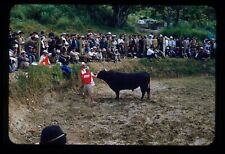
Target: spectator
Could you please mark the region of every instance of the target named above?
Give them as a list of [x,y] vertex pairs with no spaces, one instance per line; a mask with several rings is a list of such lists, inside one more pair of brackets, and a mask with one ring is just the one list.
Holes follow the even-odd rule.
[[60,67],[64,76],[65,76],[67,80],[71,79],[71,75],[72,71],[71,67],[65,64]]
[[63,132],[59,125],[51,125],[46,127],[42,130],[40,140],[40,145],[48,145],[52,144],[59,145],[65,145],[67,142],[66,133]]
[[40,57],[39,64],[46,65],[50,65],[50,62],[48,56],[48,52],[49,51],[45,50],[43,51],[43,55]]
[[156,36],[154,36],[154,38],[152,40],[153,49],[155,50],[158,46],[158,41]]
[[70,61],[72,64],[77,63],[78,63],[79,59],[79,55],[80,55],[78,51],[80,49],[77,48],[75,48],[71,50],[69,54],[70,56]]
[[28,48],[27,55],[28,53],[29,62],[30,64],[36,61],[36,54],[35,50],[33,46],[29,46]]
[[17,37],[18,45],[18,54],[19,52],[18,56],[20,54],[23,49],[24,51],[24,47],[25,41],[23,34],[24,36],[24,32],[20,31],[16,32],[18,33],[18,39]]
[[96,57],[97,61],[102,62],[103,60],[103,56],[101,51],[99,50],[101,49],[98,49],[96,55]]
[[155,53],[152,48],[149,48],[147,51],[147,57],[148,59],[155,58]]
[[29,66],[29,59],[25,51],[23,50],[22,49],[21,54],[18,59],[18,64],[19,68],[23,68],[22,69],[30,67]]
[[65,50],[64,48],[61,53],[59,50],[57,50],[59,54],[58,62],[61,66],[60,67],[63,74],[68,80],[71,79],[71,75],[72,71],[71,67],[69,65],[69,60],[70,56],[68,56],[66,51]]
[[13,52],[10,48],[9,53],[9,71],[10,73],[16,71],[18,67],[17,60],[18,59],[13,56]]

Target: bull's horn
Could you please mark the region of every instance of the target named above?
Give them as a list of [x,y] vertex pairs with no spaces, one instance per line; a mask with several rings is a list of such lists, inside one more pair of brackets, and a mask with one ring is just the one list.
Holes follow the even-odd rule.
[[106,70],[108,69],[104,68],[105,71],[108,71]]

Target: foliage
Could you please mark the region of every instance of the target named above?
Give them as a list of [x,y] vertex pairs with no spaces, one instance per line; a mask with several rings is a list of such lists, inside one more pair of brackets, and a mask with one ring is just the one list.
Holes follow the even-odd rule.
[[[215,37],[216,29],[215,9],[209,6],[186,6],[178,5],[180,6],[148,5],[68,5],[62,4],[58,5],[46,4],[20,4],[12,7],[10,13],[10,27],[14,30],[20,30],[24,31],[26,35],[32,31],[39,31],[43,30],[47,32],[52,30],[58,33],[63,31],[68,33],[76,31],[79,33],[87,33],[88,29],[91,29],[96,32],[106,32],[110,31],[114,33],[136,33],[137,29],[135,27],[137,20],[143,17],[147,17],[155,19],[158,21],[164,21],[169,26],[162,31],[165,35],[169,35],[192,36],[194,35],[201,39],[207,36]],[[113,26],[114,20],[118,22]],[[121,28],[114,28],[115,25]]]
[[164,35],[169,36],[171,35],[177,37],[190,37],[190,38],[194,36],[198,38],[200,39],[198,40],[202,40],[208,36],[208,32],[205,30],[198,28],[193,28],[192,25],[188,24],[180,24],[176,26],[170,28],[164,29],[159,33],[162,33]]
[[172,58],[168,58],[157,60],[155,59],[151,61],[145,58],[140,60],[140,64],[146,66],[147,69],[151,72],[153,77],[161,78],[174,77],[178,77],[195,75],[206,74],[215,75],[215,60],[203,61],[191,59]]
[[[26,98],[27,96],[51,89],[67,90],[75,87],[79,88],[80,82],[79,71],[81,67],[79,64],[71,64],[72,71],[71,80],[67,80],[62,74],[59,63],[51,67],[43,66],[30,66],[27,71],[28,75],[21,74],[19,75],[16,83],[10,84],[10,90],[13,94],[13,96]],[[203,61],[199,61],[192,59],[168,58],[157,60],[156,59],[151,61],[145,58],[138,60],[126,60],[119,64],[114,70],[124,72],[134,72],[145,71],[150,72],[153,78],[168,78],[190,76],[208,74],[214,76],[215,74],[215,60]],[[90,68],[93,73],[95,70],[99,70],[100,64],[97,68],[94,63]],[[105,63],[109,66],[110,64]]]
[[69,19],[66,17],[62,17],[58,19],[56,25],[56,26],[58,29],[62,29],[68,26],[68,27],[72,27],[70,25],[70,19]]

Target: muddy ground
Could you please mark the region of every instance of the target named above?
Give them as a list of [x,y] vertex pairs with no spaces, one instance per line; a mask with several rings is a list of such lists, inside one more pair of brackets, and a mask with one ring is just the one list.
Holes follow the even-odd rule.
[[115,94],[108,86],[105,82],[95,78],[96,85],[94,89],[97,103],[93,106],[88,104],[88,99],[84,99],[79,95],[75,89],[52,90],[45,93],[44,97],[37,99],[34,97],[27,98],[27,103],[21,103],[19,99],[9,97],[9,136],[11,141],[17,144],[33,144],[39,141],[41,130],[46,126],[52,124],[59,124],[67,134],[68,144],[88,144],[101,145],[105,144],[112,145],[112,144],[119,145],[207,145],[213,142],[215,134],[215,78],[208,76],[197,76],[193,77],[189,77],[169,79],[151,79],[151,99],[149,100],[145,97],[144,101],[140,101],[141,94],[140,89],[135,89],[133,92],[128,90],[121,91],[119,101],[115,100]]

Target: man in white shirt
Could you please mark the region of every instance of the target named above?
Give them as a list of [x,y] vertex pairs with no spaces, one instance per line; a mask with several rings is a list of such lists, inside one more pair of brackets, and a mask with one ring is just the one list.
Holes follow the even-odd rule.
[[149,48],[147,51],[147,58],[150,59],[155,57],[155,53],[152,48]]

